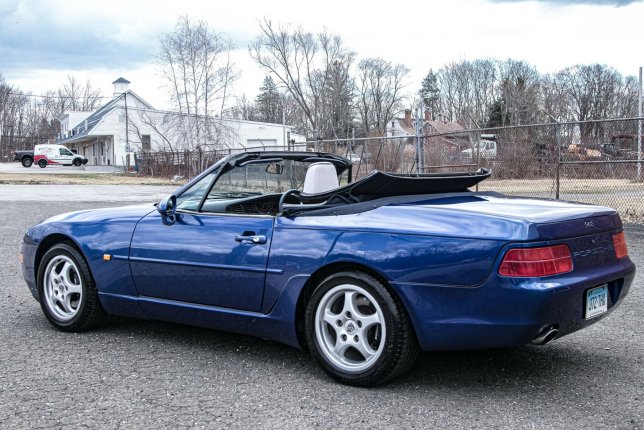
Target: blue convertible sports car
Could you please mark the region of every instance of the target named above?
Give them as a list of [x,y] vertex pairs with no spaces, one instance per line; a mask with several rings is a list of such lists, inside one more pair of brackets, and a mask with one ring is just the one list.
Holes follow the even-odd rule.
[[491,174],[485,168],[473,173],[430,175],[401,175],[376,172],[351,183],[351,161],[335,155],[306,152],[258,152],[227,156],[159,204],[74,212],[56,216],[28,229],[22,246],[23,276],[51,324],[64,331],[81,331],[99,326],[109,314],[171,321],[249,334],[308,349],[328,374],[346,384],[369,386],[387,381],[410,368],[420,350],[455,350],[544,344],[595,323],[616,308],[627,294],[636,270],[628,254],[619,214],[608,208],[541,199],[514,198],[488,192],[472,192],[468,189]]

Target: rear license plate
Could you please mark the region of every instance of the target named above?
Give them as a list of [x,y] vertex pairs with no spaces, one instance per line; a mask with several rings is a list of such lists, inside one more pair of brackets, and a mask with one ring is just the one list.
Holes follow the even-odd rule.
[[608,300],[607,284],[591,289],[586,292],[586,305],[585,318],[590,319],[597,316],[607,312],[608,306]]

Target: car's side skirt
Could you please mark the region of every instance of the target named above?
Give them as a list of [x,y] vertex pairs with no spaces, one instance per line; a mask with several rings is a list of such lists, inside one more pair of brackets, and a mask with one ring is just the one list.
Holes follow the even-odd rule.
[[264,313],[227,308],[142,296],[133,296],[104,293],[99,293],[101,302],[109,313],[128,317],[143,318],[166,321],[215,329],[271,339],[295,347],[300,347],[295,331],[293,320],[280,313]]

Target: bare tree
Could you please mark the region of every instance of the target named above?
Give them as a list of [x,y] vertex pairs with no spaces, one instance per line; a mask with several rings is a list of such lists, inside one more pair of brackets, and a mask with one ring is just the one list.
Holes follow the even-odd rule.
[[255,104],[247,98],[245,94],[235,98],[235,103],[228,111],[231,117],[242,120],[255,121],[258,117],[257,110]]
[[469,123],[472,119],[478,124],[483,124],[489,116],[488,110],[495,98],[495,91],[498,73],[494,60],[479,59],[472,61],[464,60],[447,64],[437,72],[437,78],[441,94],[441,104],[449,121],[457,121],[463,123]]
[[176,126],[180,126],[190,145],[199,147],[204,146],[215,148],[221,146],[219,130],[222,126],[221,121],[213,116],[224,114],[229,97],[232,84],[237,79],[237,73],[229,55],[233,47],[232,42],[221,34],[214,32],[205,21],[194,22],[185,16],[179,19],[174,32],[163,34],[160,39],[160,52],[157,58],[160,65],[173,107],[179,114],[171,121]]
[[504,122],[502,125],[514,125],[535,123],[539,112],[539,96],[541,77],[536,69],[531,65],[525,62],[510,59],[499,63],[499,75],[500,79],[498,92],[502,101],[502,106]]
[[364,134],[368,136],[380,136],[384,134],[389,123],[398,111],[402,108],[404,96],[403,92],[410,69],[401,64],[393,64],[380,58],[368,58],[362,60],[358,65],[358,75],[357,84],[359,96],[356,105],[362,126]]
[[68,75],[66,83],[54,93],[46,94],[57,101],[55,108],[60,113],[67,111],[92,111],[100,106],[102,99],[101,90],[93,88],[88,79],[83,86],[73,75]]
[[[622,75],[614,69],[606,65],[594,64],[592,65],[578,65],[564,69],[555,75],[555,82],[566,95],[569,109],[575,119],[581,121],[599,118],[610,118],[618,113],[619,100],[622,96],[623,86],[624,81]],[[603,139],[604,123],[587,123],[579,125],[582,144]]]
[[260,34],[249,47],[250,56],[277,80],[279,85],[285,88],[301,109],[304,122],[301,126],[306,134],[319,139],[325,134],[325,116],[334,93],[327,90],[333,86],[333,67],[348,69],[353,61],[355,55],[345,48],[339,36],[323,32],[316,34],[306,32],[300,28],[292,29],[288,26],[274,25],[272,21],[265,19],[259,24]]
[[29,103],[28,97],[20,93],[20,90],[5,82],[4,77],[0,73],[0,156],[4,159],[9,156],[9,150],[15,148],[22,148],[31,146],[33,142],[28,142],[24,139],[25,135],[26,118],[25,111]]

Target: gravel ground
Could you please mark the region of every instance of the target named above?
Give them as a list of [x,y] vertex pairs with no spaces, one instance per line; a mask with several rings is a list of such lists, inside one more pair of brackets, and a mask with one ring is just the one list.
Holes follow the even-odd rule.
[[[116,203],[5,202],[0,208],[0,296],[0,376],[0,428],[225,428],[550,428],[597,428],[644,429],[644,342],[641,329],[644,324],[642,277],[641,271],[625,303],[608,318],[583,331],[544,346],[474,352],[424,353],[409,374],[383,387],[364,389],[341,386],[328,379],[305,352],[265,340],[160,322],[116,319],[100,330],[79,334],[67,334],[56,331],[46,320],[21,279],[17,261],[18,247],[26,228],[52,214],[82,208],[108,206]],[[631,257],[639,265],[644,257],[644,227],[632,225],[626,228]]]

